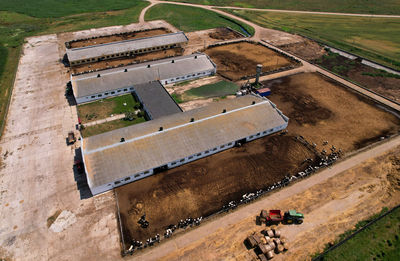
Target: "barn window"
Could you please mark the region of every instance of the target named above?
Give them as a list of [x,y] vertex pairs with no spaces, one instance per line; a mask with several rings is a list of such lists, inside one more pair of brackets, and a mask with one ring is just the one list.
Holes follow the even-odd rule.
[[137,174],[133,177],[137,178],[140,177],[140,174]]
[[209,153],[209,152],[208,150],[203,153],[207,154]]
[[105,95],[108,95],[110,93],[106,92]]
[[102,97],[102,94],[99,94],[98,97]]
[[225,146],[226,145],[222,145],[221,148],[224,148]]
[[213,151],[216,151],[217,149],[218,148],[214,148]]
[[130,179],[130,177],[128,177],[124,179],[126,180],[124,181],[129,181]]
[[232,144],[233,143],[228,143],[228,146],[231,146]]
[[176,165],[176,162],[172,162],[171,165]]
[[149,171],[145,171],[144,174],[149,174],[150,172]]
[[114,90],[112,93],[111,91],[111,94],[115,94]]
[[201,156],[201,153],[199,153],[195,156],[199,156],[197,157]]
[[189,156],[188,159],[193,159],[193,156]]
[[186,159],[181,159],[180,161],[182,164],[185,160]]
[[127,89],[124,89],[124,91],[127,91]]
[[114,184],[117,185],[121,183],[120,181],[115,181]]
[[91,96],[91,98],[95,98],[95,96]]
[[121,92],[121,90],[117,90],[117,92]]

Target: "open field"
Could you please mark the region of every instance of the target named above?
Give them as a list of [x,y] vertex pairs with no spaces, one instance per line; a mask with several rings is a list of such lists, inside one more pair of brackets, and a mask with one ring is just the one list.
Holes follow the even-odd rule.
[[182,94],[172,94],[175,100],[179,101],[179,103],[185,102],[198,99],[205,99],[215,97],[224,97],[228,95],[232,95],[235,94],[239,87],[235,84],[231,82],[225,81],[221,81],[209,84],[187,90]]
[[268,81],[262,83],[271,90],[272,94],[268,97],[290,119],[288,128],[289,132],[304,136],[308,140],[321,145],[325,140],[346,152],[348,152],[358,149],[378,140],[382,137],[397,133],[400,129],[400,120],[390,113],[386,112],[379,108],[371,101],[343,87],[336,82],[324,77],[317,73],[304,73]]
[[269,12],[262,12],[238,10],[229,10],[232,14],[237,15],[251,21],[264,27],[285,31],[291,33],[298,33],[307,36],[325,43],[328,45],[346,50],[396,69],[400,69],[400,54],[398,51],[400,48],[400,18],[382,18],[360,17],[337,16],[302,14],[292,14]]
[[105,36],[101,36],[94,39],[86,39],[74,41],[70,42],[70,48],[76,48],[107,43],[119,41],[123,41],[133,39],[148,37],[164,34],[171,33],[171,31],[165,28],[158,28],[154,29],[144,31],[132,32],[122,34]]
[[148,61],[166,58],[169,57],[182,55],[184,50],[183,48],[174,48],[170,49],[141,54],[131,57],[116,58],[111,60],[105,60],[97,62],[85,64],[80,65],[72,67],[71,69],[75,74],[95,70],[99,70],[121,66]]
[[71,15],[83,13],[97,12],[101,12],[125,9],[140,5],[140,1],[136,0],[132,1],[118,0],[92,0],[68,1],[46,0],[31,1],[29,0],[17,0],[13,1],[0,1],[0,10],[9,11],[28,15],[34,17],[43,18],[68,16]]
[[[53,33],[73,31],[115,25],[124,25],[138,21],[139,15],[142,8],[146,7],[150,3],[143,1],[136,1],[132,7],[125,10],[85,14],[77,14],[70,16],[55,18],[45,18],[41,19],[9,11],[0,11],[0,50],[6,48],[8,53],[7,62],[2,73],[0,69],[0,126],[4,126],[4,121],[6,114],[6,108],[11,92],[14,80],[14,76],[17,69],[21,47],[25,37],[36,35],[41,35]],[[25,7],[16,5],[16,2],[2,1],[0,5],[7,5],[8,7],[18,8],[23,8]],[[50,9],[42,7],[41,12],[45,12]],[[38,2],[24,1],[31,3],[38,6]],[[0,136],[3,130],[0,128]],[[79,4],[84,4],[82,0]],[[4,7],[0,9],[8,9]],[[80,10],[85,10],[80,7]]]
[[81,120],[83,124],[88,122],[97,120],[104,119],[111,116],[111,115],[122,114],[126,112],[131,112],[135,111],[135,106],[138,107],[140,106],[140,103],[135,100],[132,94],[128,94],[95,101],[77,106],[78,116]]
[[159,4],[147,10],[145,17],[146,21],[153,20],[164,20],[179,29],[183,31],[188,32],[208,29],[220,27],[230,27],[237,31],[242,32],[240,25],[247,30],[250,34],[254,34],[254,29],[251,27],[241,23],[237,22],[235,23],[212,11],[207,10],[200,8],[174,5],[170,4]]
[[[400,228],[399,224],[400,216],[400,207],[393,212],[386,216],[355,236],[351,239],[347,241],[342,245],[325,255],[324,256],[324,260],[380,260],[378,259],[387,260],[400,260],[400,238],[399,240]],[[367,221],[359,222],[366,226]],[[399,161],[398,165],[400,165]],[[353,250],[357,249],[357,251]]]
[[207,5],[224,6],[230,6],[250,8],[260,8],[273,9],[294,10],[309,11],[332,12],[361,13],[372,14],[400,14],[400,8],[396,0],[385,0],[377,2],[373,1],[353,0],[338,0],[334,1],[326,0],[305,0],[301,1],[291,0],[279,0],[281,1],[273,0],[186,0],[182,1],[178,0],[171,0],[169,1],[184,2]]
[[351,60],[334,53],[330,52],[314,62],[336,73],[362,85],[363,86],[376,92],[395,101],[400,102],[400,76],[381,71],[365,65],[361,64],[361,62],[357,60]]
[[85,127],[81,132],[82,137],[87,137],[92,136],[106,132],[117,129],[129,126],[135,124],[141,123],[146,121],[146,120],[143,116],[141,117],[134,117],[136,118],[132,121],[126,120],[125,119],[115,120],[103,123]]
[[240,43],[235,43],[217,46],[206,49],[205,53],[208,54],[213,61],[217,66],[217,73],[227,78],[235,81],[247,76],[252,76],[256,74],[256,68],[257,64],[263,64],[263,72],[272,71],[284,67],[294,67],[297,65],[289,59],[262,45],[246,42],[238,42]]
[[[219,210],[230,201],[240,199],[243,194],[258,190],[281,180],[285,175],[299,171],[307,166],[301,163],[307,158],[315,158],[315,154],[291,136],[284,136],[274,135],[274,136],[258,139],[239,148],[234,148],[211,156],[126,185],[116,189],[124,228],[124,237],[128,243],[132,238],[143,241],[157,233],[163,234],[165,227],[171,224],[177,224],[179,220],[194,217],[207,216]],[[143,230],[137,222],[143,213],[146,213],[146,218],[150,223],[149,227]]]

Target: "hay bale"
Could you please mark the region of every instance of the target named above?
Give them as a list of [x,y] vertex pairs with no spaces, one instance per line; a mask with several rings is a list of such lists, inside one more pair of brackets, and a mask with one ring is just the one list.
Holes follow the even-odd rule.
[[263,254],[259,254],[258,257],[261,261],[267,261],[267,257]]
[[281,236],[281,232],[279,230],[275,229],[273,229],[274,235],[277,239],[278,238]]
[[265,236],[265,239],[268,244],[271,240],[272,239],[268,236]]
[[273,250],[274,248],[275,250],[276,245],[275,242],[271,241],[269,244]]
[[275,256],[274,255],[273,251],[269,251],[266,255],[267,259],[271,259]]
[[280,245],[281,243],[280,239],[278,238],[274,238],[273,241],[274,241],[276,245]]
[[268,237],[273,238],[274,236],[274,232],[271,230],[267,230],[267,236],[270,236]]
[[280,240],[283,245],[285,242],[287,242],[287,238],[285,237],[281,237]]
[[275,251],[277,254],[282,252],[284,249],[285,248],[281,245],[278,245],[275,249]]

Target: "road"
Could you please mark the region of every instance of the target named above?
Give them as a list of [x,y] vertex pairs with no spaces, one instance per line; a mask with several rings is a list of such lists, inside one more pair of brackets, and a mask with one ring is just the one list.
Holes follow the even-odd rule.
[[[214,233],[219,230],[224,230],[234,224],[239,223],[251,216],[256,215],[260,210],[269,206],[278,205],[282,202],[294,196],[305,192],[312,187],[322,183],[335,176],[358,165],[363,162],[382,154],[400,145],[400,136],[367,150],[363,151],[334,165],[332,168],[325,169],[317,174],[310,177],[263,198],[251,204],[249,204],[237,210],[226,215],[220,216],[206,223],[195,229],[167,240],[166,242],[148,251],[140,253],[134,257],[140,260],[158,260],[179,250],[186,248],[190,248],[191,245],[196,245],[196,242]],[[325,215],[326,220],[332,217]],[[335,215],[337,212],[329,214]]]

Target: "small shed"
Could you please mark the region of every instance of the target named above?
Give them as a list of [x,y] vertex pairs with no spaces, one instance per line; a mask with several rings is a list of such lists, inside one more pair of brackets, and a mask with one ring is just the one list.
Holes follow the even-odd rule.
[[271,90],[268,88],[261,88],[263,89],[258,89],[257,92],[260,96],[265,97],[270,95],[271,94]]

